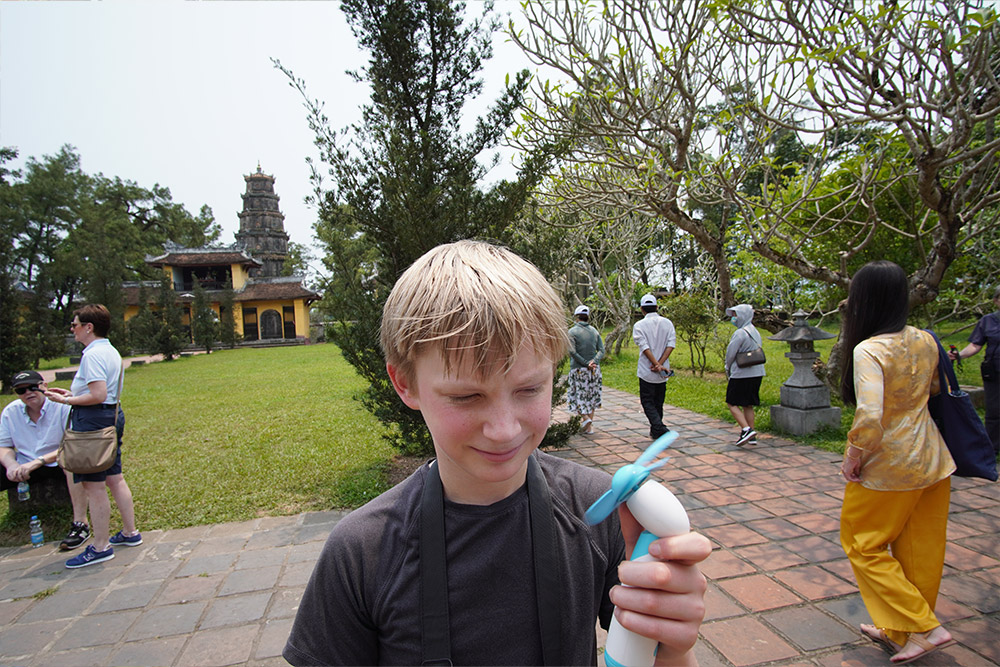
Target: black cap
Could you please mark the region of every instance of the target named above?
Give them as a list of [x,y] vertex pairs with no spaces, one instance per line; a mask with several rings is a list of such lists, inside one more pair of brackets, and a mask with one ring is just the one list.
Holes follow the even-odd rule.
[[27,370],[16,373],[13,377],[12,382],[12,386],[25,385],[23,384],[36,385],[44,381],[44,378],[38,372],[31,370]]

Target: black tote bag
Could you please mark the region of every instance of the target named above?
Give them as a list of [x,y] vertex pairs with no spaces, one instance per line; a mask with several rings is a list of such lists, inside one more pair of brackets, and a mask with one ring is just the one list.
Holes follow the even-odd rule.
[[938,346],[939,356],[938,372],[940,381],[940,392],[928,399],[928,408],[957,466],[955,475],[965,477],[977,477],[997,482],[998,475],[994,450],[986,430],[967,393],[961,390],[949,358],[938,338],[931,330],[925,330],[933,336]]

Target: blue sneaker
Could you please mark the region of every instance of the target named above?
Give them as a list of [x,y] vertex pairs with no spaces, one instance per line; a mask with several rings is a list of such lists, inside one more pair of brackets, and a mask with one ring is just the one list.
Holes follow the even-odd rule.
[[109,541],[112,546],[140,546],[143,542],[141,533],[137,533],[133,536],[129,537],[124,535],[122,531],[118,531],[115,535],[110,537]]
[[113,548],[109,546],[105,551],[98,552],[92,545],[88,545],[84,552],[69,560],[65,564],[66,568],[74,569],[100,563],[114,558],[114,552]]

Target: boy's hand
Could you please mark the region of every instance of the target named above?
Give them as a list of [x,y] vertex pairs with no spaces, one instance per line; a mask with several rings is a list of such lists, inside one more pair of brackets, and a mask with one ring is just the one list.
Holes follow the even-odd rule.
[[[699,629],[705,613],[704,596],[708,584],[696,564],[706,559],[711,552],[711,544],[708,539],[696,532],[683,535],[658,539],[650,545],[649,552],[658,560],[646,562],[623,562],[619,567],[619,577],[623,586],[617,586],[611,590],[611,600],[617,606],[616,615],[622,626],[644,636],[658,639],[660,643],[656,665],[697,664],[691,651],[697,639]],[[627,555],[631,556],[632,550],[642,529],[624,503],[618,508]]]

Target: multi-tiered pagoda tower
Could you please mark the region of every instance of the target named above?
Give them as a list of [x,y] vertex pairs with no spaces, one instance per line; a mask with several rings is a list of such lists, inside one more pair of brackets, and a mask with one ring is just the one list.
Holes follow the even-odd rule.
[[251,277],[272,277],[281,275],[283,265],[288,254],[288,236],[284,228],[284,216],[279,209],[279,199],[274,190],[275,179],[272,175],[264,174],[258,164],[256,173],[244,176],[246,183],[246,191],[242,196],[244,209],[239,214],[240,223],[239,230],[235,235],[237,245],[245,249],[256,259],[262,263],[262,268],[252,270]]

